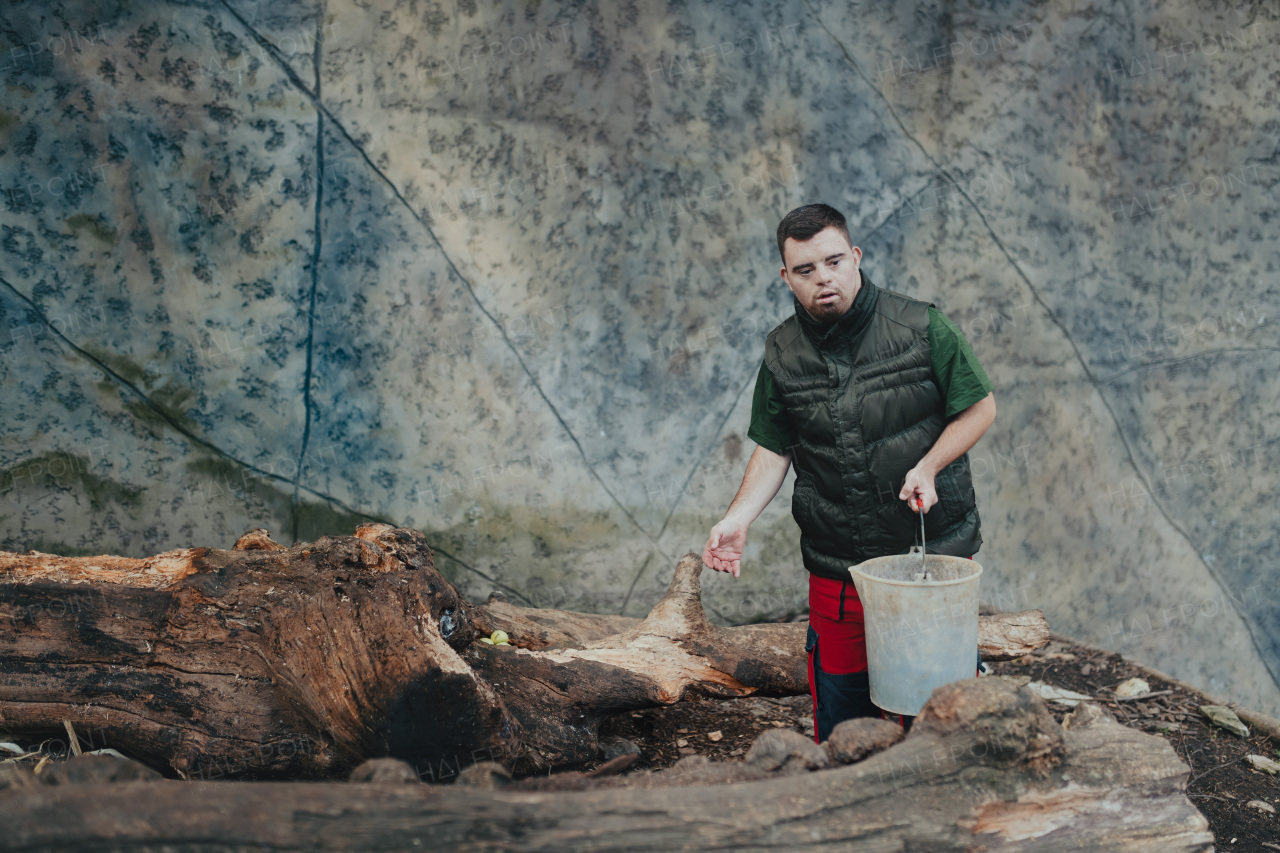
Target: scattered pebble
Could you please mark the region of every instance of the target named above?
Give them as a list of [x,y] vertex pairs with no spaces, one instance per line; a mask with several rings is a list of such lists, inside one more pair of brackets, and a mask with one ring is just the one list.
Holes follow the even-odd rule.
[[1246,804],[1247,807],[1252,808],[1272,814],[1276,814],[1276,809],[1268,803],[1258,800],[1252,800]]
[[903,739],[905,734],[901,726],[887,720],[874,718],[855,718],[838,723],[822,746],[832,761],[841,764],[852,764],[876,753],[884,751]]
[[1280,771],[1280,764],[1274,760],[1261,755],[1251,754],[1246,756],[1246,760],[1254,769],[1275,775]]
[[689,742],[686,738],[681,738],[677,740],[677,747],[683,748],[689,746]]
[[714,731],[707,735],[708,739],[713,742],[719,742],[723,737],[722,731]]
[[812,740],[792,730],[779,731],[767,731],[761,734],[749,751],[745,759],[747,763],[770,772],[781,771],[788,774],[820,769],[830,766],[831,762],[825,750]]
[[1151,692],[1150,684],[1144,679],[1135,677],[1127,680],[1117,685],[1113,689],[1114,694],[1119,697],[1130,697],[1144,695]]
[[1081,675],[1086,677],[1092,674],[1093,668],[1091,664],[1086,663],[1081,666],[1080,671]]
[[1199,707],[1200,713],[1206,717],[1214,724],[1226,730],[1243,737],[1249,737],[1249,730],[1239,719],[1235,713],[1225,706],[1215,705],[1203,705]]
[[614,736],[600,737],[599,748],[599,754],[601,759],[607,762],[615,759],[623,755],[633,754],[639,756],[642,752],[638,744],[631,740]]

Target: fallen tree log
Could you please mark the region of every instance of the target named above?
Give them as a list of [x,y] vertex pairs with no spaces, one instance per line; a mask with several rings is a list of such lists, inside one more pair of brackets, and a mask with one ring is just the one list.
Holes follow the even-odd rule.
[[1213,849],[1207,822],[1184,795],[1189,771],[1165,740],[1121,726],[1092,704],[1081,704],[1060,727],[1038,697],[1004,679],[981,677],[937,688],[905,740],[859,764],[734,784],[549,793],[408,784],[133,782],[105,785],[13,785],[0,792],[0,806],[12,816],[1,844],[10,851],[199,849],[205,851],[354,849],[385,852],[416,849],[603,851],[619,850],[827,849],[969,851],[1123,851],[1127,853],[1186,853]]
[[[807,691],[802,623],[719,628],[707,621],[701,605],[697,556],[682,558],[667,593],[645,620],[514,607],[501,601],[470,605],[436,570],[430,549],[419,532],[369,524],[350,537],[327,537],[285,549],[260,530],[248,533],[230,550],[195,547],[143,559],[0,554],[0,732],[35,737],[61,730],[66,719],[95,747],[110,746],[171,775],[186,777],[324,778],[343,775],[369,757],[394,756],[423,769],[492,759],[523,773],[595,759],[599,723],[615,712],[672,703],[688,696],[796,695]],[[1036,647],[1023,626],[984,617],[979,634],[992,653],[1016,656]],[[475,639],[499,627],[510,633],[517,648],[486,647]],[[1038,622],[1048,642],[1043,616],[1034,611],[1023,620]]]

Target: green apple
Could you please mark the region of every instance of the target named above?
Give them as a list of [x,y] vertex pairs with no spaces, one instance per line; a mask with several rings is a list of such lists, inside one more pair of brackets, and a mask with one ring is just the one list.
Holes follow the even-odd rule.
[[488,637],[482,637],[479,642],[494,645],[495,645],[494,641]]
[[507,633],[501,630],[495,630],[490,636],[493,642],[496,644],[504,643],[509,641],[509,637]]

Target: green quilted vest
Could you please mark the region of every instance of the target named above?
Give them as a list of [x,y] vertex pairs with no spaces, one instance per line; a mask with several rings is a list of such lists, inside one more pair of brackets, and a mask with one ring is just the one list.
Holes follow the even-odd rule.
[[[904,553],[919,540],[919,516],[898,498],[907,472],[929,451],[947,424],[944,396],[934,377],[928,337],[928,303],[879,288],[863,273],[861,288],[848,312],[824,333],[807,328],[793,315],[767,335],[764,358],[799,440],[791,450],[796,477],[791,511],[800,529],[804,568],[818,576],[848,581],[848,567],[875,557]],[[926,552],[966,557],[976,554],[982,541],[967,453],[940,471],[934,482],[939,501],[925,516]],[[796,302],[796,314],[805,310]]]

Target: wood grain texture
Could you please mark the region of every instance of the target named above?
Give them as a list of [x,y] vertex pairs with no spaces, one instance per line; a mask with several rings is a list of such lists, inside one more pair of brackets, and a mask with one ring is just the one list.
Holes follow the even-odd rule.
[[0,807],[20,816],[0,845],[12,851],[85,850],[156,851],[178,845],[211,853],[255,849],[392,851],[416,849],[558,851],[812,849],[1004,851],[1124,851],[1128,853],[1188,853],[1213,849],[1207,822],[1184,795],[1188,770],[1164,740],[1122,727],[1092,705],[1082,705],[1059,727],[1037,696],[1004,680],[982,677],[938,689],[905,740],[863,762],[846,767],[735,784],[633,789],[605,788],[575,792],[527,792],[404,784],[136,782],[111,785],[15,786],[0,792]]
[[[437,571],[426,540],[416,531],[375,524],[360,526],[352,537],[330,537],[284,549],[258,529],[240,538],[237,549],[188,549],[147,559],[0,554],[0,726],[32,737],[60,727],[63,719],[172,776],[295,778],[339,777],[367,758],[389,755],[425,767],[457,755],[478,755],[528,773],[595,759],[600,725],[612,713],[674,703],[690,696],[796,695],[808,692],[803,623],[717,627],[706,618],[701,602],[701,560],[691,553],[677,563],[668,591],[644,620],[515,607],[499,600],[472,606]],[[979,632],[988,650],[1023,653],[1038,628],[1048,635],[1042,614],[982,617]],[[494,647],[474,641],[498,627],[508,632],[515,647]]]

